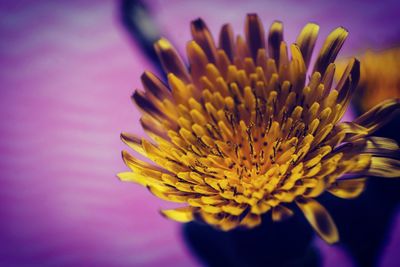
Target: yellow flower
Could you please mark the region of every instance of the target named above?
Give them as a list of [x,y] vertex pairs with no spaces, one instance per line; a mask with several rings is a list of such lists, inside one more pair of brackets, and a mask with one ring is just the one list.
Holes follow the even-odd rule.
[[337,229],[328,211],[314,199],[327,191],[340,198],[355,198],[364,190],[366,176],[399,177],[399,161],[390,157],[399,151],[397,144],[389,139],[369,136],[376,130],[400,107],[399,101],[387,101],[352,122],[340,122],[359,79],[359,62],[355,59],[351,60],[339,82],[331,89],[335,72],[334,61],[348,34],[344,28],[337,28],[328,36],[317,58],[309,79],[306,74],[319,29],[316,24],[307,24],[301,32],[295,44],[290,45],[290,55],[287,45],[283,40],[283,25],[279,22],[274,22],[265,38],[263,25],[257,15],[251,14],[246,17],[245,38],[238,36],[235,40],[231,25],[223,25],[217,45],[204,22],[200,19],[193,21],[190,28],[194,39],[187,44],[187,52],[190,68],[187,68],[170,43],[164,39],[157,41],[155,47],[163,67],[168,74],[168,86],[150,72],[145,72],[141,78],[145,91],[135,91],[132,98],[142,112],[141,124],[151,140],[142,139],[130,134],[122,133],[121,138],[127,145],[154,163],[144,162],[124,151],[122,153],[125,163],[132,171],[118,174],[121,180],[135,182],[147,187],[153,194],[162,199],[185,204],[181,207],[162,211],[163,215],[179,222],[202,221],[225,231],[238,227],[253,228],[261,223],[261,215],[270,211],[273,221],[279,221],[293,215],[292,206],[298,206],[317,233],[330,244],[338,240]]
[[[360,79],[354,100],[360,108],[363,111],[367,110],[384,100],[391,98],[400,98],[400,48],[393,48],[393,49],[377,52],[369,51],[362,55],[360,59],[361,63]],[[342,73],[345,67],[344,60],[341,60],[338,65],[338,73]]]

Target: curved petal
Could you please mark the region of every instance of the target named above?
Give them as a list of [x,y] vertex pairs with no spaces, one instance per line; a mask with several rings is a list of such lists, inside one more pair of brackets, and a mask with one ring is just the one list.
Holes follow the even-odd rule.
[[165,117],[163,113],[155,106],[153,102],[148,99],[144,94],[145,93],[138,91],[140,90],[135,90],[135,91],[131,97],[132,100],[135,105],[140,109],[142,113],[146,113],[152,116],[156,117],[160,117],[164,118]]
[[142,127],[147,134],[152,138],[152,136],[157,135],[163,137],[164,139],[168,139],[169,138],[167,134],[165,129],[166,127],[158,120],[152,116],[150,116],[146,114],[145,114],[141,117],[140,122]]
[[206,66],[209,62],[207,56],[202,48],[198,43],[194,41],[190,41],[187,45],[187,54],[190,65],[191,70],[191,74],[193,78],[195,84],[198,83],[198,80],[204,73]]
[[296,42],[299,47],[302,54],[304,58],[305,63],[308,68],[308,64],[309,65],[314,47],[317,39],[319,30],[319,26],[316,24],[312,23],[308,23],[302,30],[297,39]]
[[192,221],[194,219],[193,212],[193,208],[188,206],[189,207],[182,207],[174,209],[165,210],[161,210],[160,213],[165,217],[169,219],[184,223]]
[[199,44],[207,56],[210,62],[215,63],[216,61],[216,56],[217,52],[213,37],[212,36],[208,28],[203,20],[199,18],[199,19],[195,20],[191,22],[191,31],[194,41]]
[[278,21],[275,21],[271,26],[269,31],[268,42],[268,46],[269,56],[275,60],[277,66],[279,66],[279,59],[281,42],[283,41],[283,26],[282,22]]
[[347,104],[350,100],[358,83],[360,75],[360,63],[357,59],[353,58],[349,63],[339,82],[336,87],[336,91],[337,90],[339,94],[338,95],[337,102],[343,106],[345,109],[347,106]]
[[358,179],[344,180],[335,182],[328,190],[330,193],[340,198],[349,199],[355,198],[357,197],[364,191],[366,179],[364,178],[360,178]]
[[284,206],[280,205],[273,208],[272,213],[272,217],[273,221],[282,221],[292,216],[293,215],[293,211],[290,209]]
[[330,33],[327,38],[319,54],[315,64],[313,72],[319,72],[324,75],[326,69],[330,63],[332,63],[336,58],[348,35],[348,31],[341,26]]
[[183,80],[187,83],[189,83],[191,79],[186,67],[181,58],[177,52],[167,39],[161,37],[154,45],[155,49],[163,68],[166,73],[174,73],[178,77]]
[[122,132],[120,136],[121,140],[131,148],[142,155],[145,156],[147,155],[142,146],[142,142],[141,138],[137,137],[136,135],[124,132]]
[[234,59],[234,50],[235,52],[234,43],[234,35],[232,26],[229,24],[224,24],[221,29],[219,37],[219,48],[225,51],[226,54],[231,61]]
[[389,139],[390,138],[376,137],[369,137],[367,141],[367,145],[365,149],[365,152],[376,156],[394,158],[400,159],[400,150],[398,145],[395,140]]
[[248,228],[253,228],[261,223],[261,216],[257,214],[254,214],[249,212],[242,220],[240,224],[240,225],[245,227]]
[[328,212],[320,203],[313,199],[309,199],[301,198],[296,201],[296,203],[302,211],[306,218],[314,229],[322,239],[324,239],[327,243],[332,244],[338,241],[339,237],[337,229],[335,224],[332,218]]
[[368,129],[369,134],[373,133],[381,127],[391,119],[400,109],[400,99],[390,99],[379,104],[362,115],[353,121],[354,122]]
[[265,33],[263,25],[260,19],[257,14],[249,14],[246,16],[245,31],[246,41],[252,56],[254,60],[256,59],[257,55],[259,49],[261,49],[265,48]]
[[145,89],[145,90],[150,92],[161,101],[165,99],[171,99],[171,92],[167,86],[155,75],[149,71],[145,71],[142,75],[141,77],[141,81]]
[[368,170],[368,174],[379,177],[390,178],[396,178],[400,177],[400,160],[390,158],[380,157],[373,157],[372,156],[371,161],[370,169]]
[[220,223],[217,227],[221,229],[223,231],[229,231],[237,227],[240,223],[240,218],[237,216],[228,215],[220,221]]

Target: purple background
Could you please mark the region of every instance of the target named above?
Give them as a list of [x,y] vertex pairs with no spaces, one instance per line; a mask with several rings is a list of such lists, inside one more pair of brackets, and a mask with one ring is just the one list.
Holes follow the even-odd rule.
[[[156,210],[169,205],[158,200],[138,185],[118,182],[115,174],[126,169],[120,157],[120,151],[127,148],[118,140],[121,130],[143,134],[138,124],[139,113],[132,105],[129,97],[134,88],[141,87],[139,77],[143,70],[154,68],[121,26],[118,15],[118,1],[0,1],[0,256],[0,266],[200,266],[184,245],[178,224],[162,218]],[[147,1],[155,20],[162,28],[164,34],[182,51],[189,38],[189,22],[199,16],[206,20],[212,32],[216,34],[223,23],[231,21],[237,33],[242,31],[245,13],[256,11],[263,20],[266,29],[275,18],[284,22],[286,39],[292,42],[305,22],[314,21],[321,25],[321,38],[338,25],[346,26],[351,31],[342,55],[350,55],[370,48],[386,48],[398,44],[400,31],[397,2],[334,1],[330,2],[314,1],[245,1],[159,1]],[[400,244],[400,216],[397,216],[382,259],[382,266],[396,266]],[[347,254],[339,247],[330,247],[315,239],[323,255],[323,266],[353,266]]]

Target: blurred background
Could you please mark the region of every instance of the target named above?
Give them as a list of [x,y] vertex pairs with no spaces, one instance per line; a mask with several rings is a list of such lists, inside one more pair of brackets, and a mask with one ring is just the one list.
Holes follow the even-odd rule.
[[[189,22],[199,17],[204,18],[215,37],[221,25],[227,22],[232,23],[236,33],[242,33],[245,14],[257,12],[267,29],[274,19],[284,22],[286,41],[293,42],[301,28],[308,22],[317,22],[321,27],[318,48],[329,32],[338,26],[345,26],[351,33],[341,53],[342,57],[364,53],[367,49],[382,50],[400,45],[399,1],[296,1],[292,0],[272,1],[186,1],[182,0],[114,1],[8,1],[0,0],[0,230],[0,266],[202,266],[202,262],[184,241],[181,226],[160,216],[158,210],[169,205],[154,197],[140,185],[119,182],[115,174],[126,169],[120,157],[120,151],[125,148],[119,138],[121,130],[143,135],[138,122],[140,114],[131,103],[130,96],[135,88],[141,88],[139,76],[146,69],[160,74],[150,44],[160,36],[167,37],[182,54],[190,37]],[[400,215],[397,204],[393,199],[385,230],[379,234],[385,237],[377,252],[378,267],[399,266],[400,236]],[[320,252],[321,266],[356,266],[356,261],[345,245],[328,246],[316,237],[313,242]],[[339,229],[347,225],[338,222]]]

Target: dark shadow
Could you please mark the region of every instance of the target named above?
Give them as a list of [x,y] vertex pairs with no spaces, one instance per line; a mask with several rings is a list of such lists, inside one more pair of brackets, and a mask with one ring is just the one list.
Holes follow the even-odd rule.
[[120,13],[121,21],[123,25],[131,37],[133,41],[139,45],[145,54],[148,58],[158,70],[160,74],[164,74],[160,64],[156,53],[153,45],[161,36],[160,30],[152,19],[150,10],[142,1],[138,0],[122,0],[120,7]]
[[312,244],[314,234],[308,223],[300,216],[296,215],[289,219],[283,222],[277,223],[272,222],[270,214],[266,214],[261,225],[251,230],[245,229],[236,229],[229,232],[225,232],[217,230],[207,225],[195,222],[184,225],[183,230],[186,242],[192,250],[206,266],[229,266],[238,267],[244,266],[297,267],[312,267],[320,266],[319,254]]
[[[400,199],[400,179],[392,178],[387,178],[371,177],[368,181],[366,189],[361,196],[352,200],[347,200],[339,199],[328,194],[324,194],[320,201],[327,207],[338,226],[342,243],[352,255],[358,266],[365,267],[379,266],[379,262],[382,252],[382,248],[385,243],[390,232]],[[390,138],[396,140],[399,144],[400,122],[400,116],[397,117],[373,135]]]

